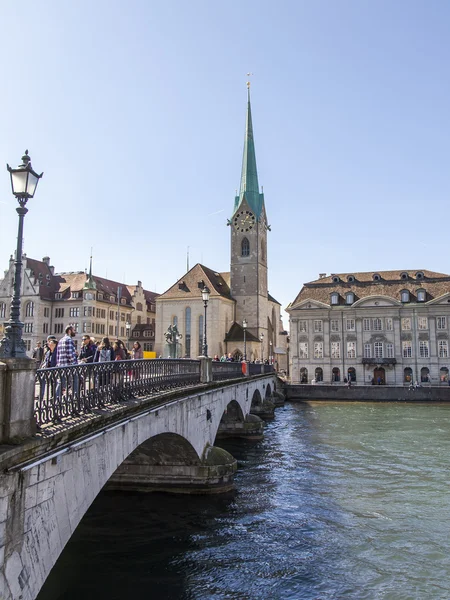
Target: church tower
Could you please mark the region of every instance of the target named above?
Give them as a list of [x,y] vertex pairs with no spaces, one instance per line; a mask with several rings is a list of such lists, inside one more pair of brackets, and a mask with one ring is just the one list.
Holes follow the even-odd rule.
[[236,312],[235,321],[240,324],[245,317],[249,332],[258,337],[267,331],[268,302],[267,257],[267,233],[268,227],[263,194],[259,190],[252,122],[250,96],[250,83],[247,83],[248,91],[247,113],[241,179],[239,195],[235,197],[233,213],[229,223],[231,230],[231,244],[230,289],[232,297],[236,300]]

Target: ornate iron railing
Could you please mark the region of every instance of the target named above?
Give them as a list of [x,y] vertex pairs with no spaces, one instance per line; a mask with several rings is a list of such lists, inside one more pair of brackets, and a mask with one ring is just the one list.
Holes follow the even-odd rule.
[[249,376],[254,375],[269,373],[273,373],[274,369],[273,365],[268,364],[254,363],[248,363],[249,372]]
[[144,359],[73,365],[74,366],[39,369],[36,375],[35,416],[38,425],[60,421],[66,417],[89,413],[93,410],[134,398],[173,388],[200,384],[200,362],[196,360],[186,360],[160,359],[148,360]]
[[218,361],[212,361],[212,376],[214,381],[217,381],[242,377],[243,373],[242,363],[240,362],[226,361],[222,362]]

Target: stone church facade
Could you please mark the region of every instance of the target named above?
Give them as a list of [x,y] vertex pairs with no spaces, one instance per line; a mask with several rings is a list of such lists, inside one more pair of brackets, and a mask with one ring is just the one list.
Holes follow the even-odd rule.
[[450,309],[450,275],[424,270],[413,270],[320,275],[319,279],[306,283],[287,310],[290,316],[290,371],[292,383],[340,384],[349,379],[356,384],[367,384],[409,385],[416,382],[426,385],[448,385],[450,364],[449,353]]
[[231,217],[228,221],[231,233],[230,254],[230,272],[219,272],[197,263],[194,267],[157,299],[156,304],[157,341],[160,354],[164,356],[168,353],[164,340],[164,334],[170,325],[176,324],[182,336],[180,340],[180,356],[195,358],[201,354],[204,317],[204,308],[201,293],[205,284],[211,293],[207,308],[207,336],[209,357],[231,353],[236,358],[244,356],[244,331],[242,325],[245,319],[248,325],[245,333],[247,360],[268,360],[280,363],[278,354],[285,356],[286,337],[280,317],[280,304],[268,293],[267,235],[268,227],[264,197],[259,188],[253,132],[250,97],[248,93],[246,125],[241,181],[239,194],[235,199]]

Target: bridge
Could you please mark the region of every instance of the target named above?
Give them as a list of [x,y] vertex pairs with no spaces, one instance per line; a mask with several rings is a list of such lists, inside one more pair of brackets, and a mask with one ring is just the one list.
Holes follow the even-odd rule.
[[0,600],[34,600],[78,524],[102,488],[191,493],[219,493],[232,489],[236,462],[230,454],[214,445],[216,439],[222,437],[242,437],[249,440],[259,440],[263,435],[263,418],[272,418],[275,404],[282,402],[282,396],[277,390],[277,377],[270,366],[235,363],[216,363],[204,357],[199,360],[155,360],[127,361],[39,370],[32,383],[31,426],[37,433],[25,439],[10,438],[0,449]]

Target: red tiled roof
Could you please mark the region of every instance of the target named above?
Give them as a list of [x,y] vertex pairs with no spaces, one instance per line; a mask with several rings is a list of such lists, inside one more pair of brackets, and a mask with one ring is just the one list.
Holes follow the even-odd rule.
[[42,299],[50,300],[54,298],[55,291],[58,291],[58,277],[52,274],[52,271],[47,263],[42,261],[26,257],[24,260],[25,265],[25,269],[29,269],[31,271],[31,275],[39,284],[39,294]]

